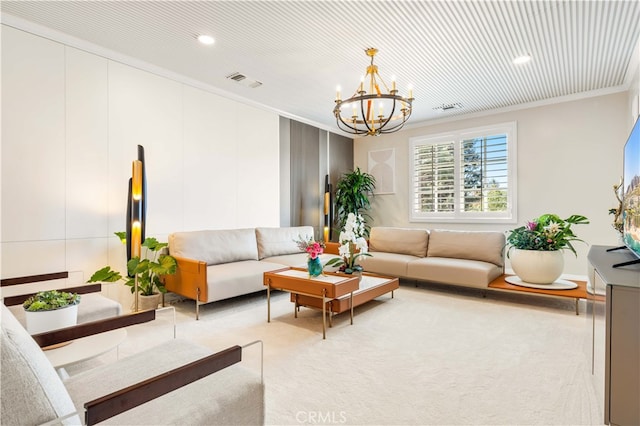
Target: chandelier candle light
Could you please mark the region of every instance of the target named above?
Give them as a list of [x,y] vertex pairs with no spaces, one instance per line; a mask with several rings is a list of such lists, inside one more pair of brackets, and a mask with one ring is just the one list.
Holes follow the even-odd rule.
[[374,58],[378,50],[374,48],[369,48],[364,51],[371,58],[371,62],[354,95],[348,99],[342,100],[339,87],[337,90],[334,111],[338,127],[345,132],[357,135],[370,135],[375,136],[400,130],[411,115],[413,98],[412,90],[408,89],[408,96],[404,97],[398,94],[395,78],[392,79],[391,90],[379,75],[377,65],[373,64]]

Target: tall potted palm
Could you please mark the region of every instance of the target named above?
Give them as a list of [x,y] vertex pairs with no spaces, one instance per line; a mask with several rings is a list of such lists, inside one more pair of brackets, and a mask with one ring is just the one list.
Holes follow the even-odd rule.
[[336,218],[338,228],[341,229],[345,226],[348,217],[350,213],[357,214],[367,215],[362,211],[370,208],[370,201],[368,196],[372,193],[375,188],[375,177],[356,168],[353,172],[343,174],[337,183],[335,194]]

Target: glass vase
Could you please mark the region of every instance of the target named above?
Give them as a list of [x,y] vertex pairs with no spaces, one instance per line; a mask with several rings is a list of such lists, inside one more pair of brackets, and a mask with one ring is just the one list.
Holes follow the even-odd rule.
[[316,277],[320,275],[321,275],[323,268],[320,258],[321,257],[316,257],[315,259],[309,258],[307,263],[308,271],[310,277]]

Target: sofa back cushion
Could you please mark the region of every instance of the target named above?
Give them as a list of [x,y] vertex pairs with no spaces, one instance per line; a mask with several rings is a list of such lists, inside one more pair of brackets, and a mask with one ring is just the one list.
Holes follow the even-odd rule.
[[488,262],[500,266],[504,266],[504,255],[505,237],[503,233],[499,232],[485,231],[462,231],[440,230],[431,230],[430,235],[428,251],[428,256],[476,260]]
[[429,243],[429,233],[425,230],[388,227],[372,227],[370,231],[369,246],[370,251],[386,252],[411,255],[419,257],[426,257],[427,253],[427,247]]
[[169,237],[169,251],[172,256],[182,257],[206,262],[208,266],[246,260],[258,260],[255,231],[252,227],[246,229],[222,230],[207,230],[171,233]]
[[[4,304],[2,304],[1,365],[1,381],[3,389],[2,394],[0,424],[6,425],[31,424],[41,424],[75,412],[75,407],[65,387],[49,361],[36,343],[10,312]],[[80,424],[80,420],[77,416],[72,416],[65,424]]]
[[295,242],[300,239],[308,240],[314,238],[314,231],[312,226],[300,226],[296,227],[272,228],[255,228],[259,259],[289,254],[302,253]]

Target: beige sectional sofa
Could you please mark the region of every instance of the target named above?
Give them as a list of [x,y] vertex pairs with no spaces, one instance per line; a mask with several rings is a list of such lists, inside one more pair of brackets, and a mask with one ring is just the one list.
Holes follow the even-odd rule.
[[[177,259],[178,267],[176,275],[165,277],[166,289],[172,292],[196,300],[196,317],[199,317],[199,305],[264,290],[262,273],[287,267],[306,267],[307,255],[298,248],[296,242],[299,238],[308,239],[314,236],[313,227],[309,226],[273,228],[264,227],[226,230],[208,230],[172,233],[169,237],[169,253]],[[321,259],[324,264],[335,255],[323,254]]]
[[[311,226],[277,228],[253,228],[226,230],[208,230],[172,233],[169,237],[169,253],[177,259],[178,267],[176,275],[164,277],[167,290],[196,301],[196,319],[199,315],[199,305],[264,290],[263,279],[264,272],[290,267],[306,267],[307,255],[299,250],[295,240],[313,238],[314,232]],[[488,284],[503,273],[505,236],[502,232],[432,230],[386,227],[373,227],[370,232],[369,247],[372,257],[361,257],[360,261],[365,271],[404,278],[480,288],[487,288]],[[323,265],[333,257],[337,257],[337,244],[332,243],[321,257]]]
[[360,263],[366,271],[404,278],[486,289],[489,283],[504,273],[504,255],[505,237],[503,233],[490,231],[466,231],[410,229],[387,227],[371,227],[368,247],[372,256],[360,258]]

